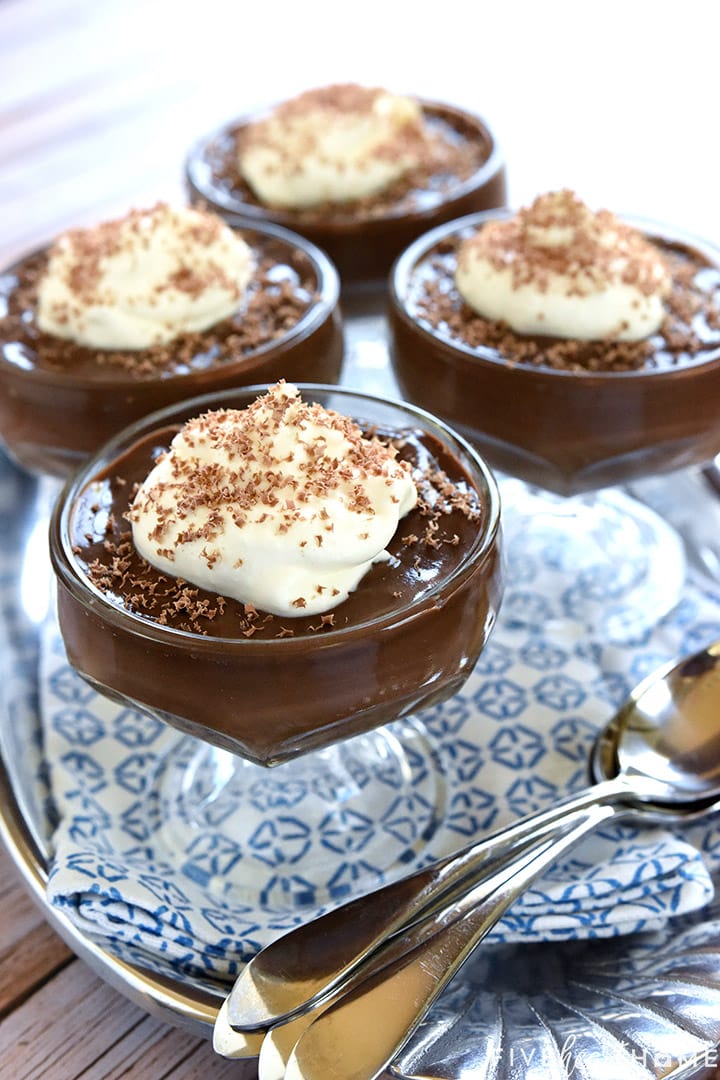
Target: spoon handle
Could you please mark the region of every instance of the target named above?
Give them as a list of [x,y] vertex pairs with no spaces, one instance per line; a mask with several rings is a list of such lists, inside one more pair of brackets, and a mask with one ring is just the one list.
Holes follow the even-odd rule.
[[[517,872],[519,865],[530,861],[551,842],[573,829],[580,815],[575,813],[558,824],[551,835],[540,834],[519,848],[515,847],[492,861],[492,869],[485,878],[467,880],[447,897],[442,907],[437,906],[412,925],[386,940],[340,984],[313,1004],[310,1008],[271,1028],[262,1041],[259,1059],[259,1080],[284,1080],[286,1066],[294,1047],[308,1027],[333,1004],[368,980],[391,967],[401,958],[413,952],[496,891],[500,883]],[[243,1039],[257,1039],[257,1032],[244,1034]],[[230,1029],[233,1035],[240,1036]]]
[[639,793],[634,783],[632,790],[621,776],[594,785],[560,801],[547,810],[533,814],[420,871],[348,903],[283,935],[252,959],[237,980],[228,998],[228,1020],[233,1027],[247,1031],[267,1028],[305,1010],[341,983],[377,948],[391,936],[412,925],[468,881],[486,871],[493,860],[552,829],[565,817],[596,805],[614,804]]
[[533,846],[500,870],[486,878],[442,914],[445,925],[427,941],[408,952],[320,1013],[300,1037],[289,1058],[284,1080],[373,1080],[387,1067],[419,1025],[428,1010],[468,957],[521,893],[552,864],[591,831],[617,813],[612,804],[590,806],[585,813],[573,815],[571,827],[548,839],[539,849]]

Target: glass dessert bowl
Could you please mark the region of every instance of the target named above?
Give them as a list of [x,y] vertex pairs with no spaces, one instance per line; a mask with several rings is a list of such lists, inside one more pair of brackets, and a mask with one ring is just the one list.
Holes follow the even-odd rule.
[[[505,167],[496,137],[483,119],[448,104],[398,96],[349,84],[313,90],[279,106],[266,115],[239,118],[201,140],[192,150],[186,163],[186,179],[192,201],[202,201],[220,214],[240,213],[254,221],[272,220],[299,232],[327,252],[337,266],[344,286],[382,282],[397,255],[416,237],[436,225],[467,213],[503,205],[506,197]],[[324,198],[301,191],[288,193],[262,185],[262,164],[247,163],[248,143],[266,143],[267,121],[304,118],[308,114],[317,118],[317,125],[270,132],[280,148],[267,165],[267,173],[276,175],[288,154],[289,144],[297,142],[299,158],[294,170],[304,176],[308,146],[328,134],[328,142],[321,145],[325,161],[332,154],[335,177],[326,175],[332,170],[319,165],[317,174],[307,171],[307,186],[312,193],[324,192]],[[338,114],[343,124],[348,116],[359,116],[362,127],[337,136],[344,155],[355,146],[357,170],[349,169],[347,160],[335,160],[336,146],[330,140]],[[368,160],[406,164],[380,176],[371,191],[362,186]],[[376,132],[367,116],[379,101],[380,126]],[[356,172],[359,181],[345,188],[345,177]],[[335,184],[339,174],[344,186]]]
[[[468,437],[497,469],[509,475],[502,483],[504,521],[509,542],[528,528],[545,531],[554,559],[573,546],[576,561],[567,564],[594,611],[591,622],[598,629],[597,608],[613,609],[629,634],[654,621],[677,600],[684,576],[679,539],[648,509],[612,487],[641,477],[700,464],[711,459],[720,448],[720,251],[674,228],[633,220],[622,224],[605,212],[590,218],[630,245],[622,260],[640,244],[637,265],[628,263],[619,275],[620,285],[637,286],[619,320],[603,306],[611,287],[600,277],[598,323],[594,338],[537,332],[552,316],[548,274],[582,264],[586,248],[595,282],[617,252],[583,233],[574,216],[591,214],[570,192],[544,196],[516,216],[505,210],[472,215],[437,228],[413,243],[396,262],[391,279],[390,317],[393,367],[404,397],[422,406],[428,406]],[[508,276],[509,309],[525,324],[521,331],[493,312],[494,294],[484,315],[466,299],[468,259],[478,241],[489,246],[485,265]],[[583,279],[567,290],[564,319],[584,319],[584,300],[591,289]],[[654,303],[657,326],[629,338],[622,328]],[[514,229],[508,250],[497,252],[494,239],[476,240],[499,226]],[[542,283],[533,295],[522,291],[533,279]],[[526,264],[517,246],[523,242],[531,251]],[[665,274],[658,288],[652,277]],[[623,595],[629,606],[620,614]],[[612,333],[612,318],[621,332]]]
[[[577,358],[551,357],[572,347],[554,338],[520,336],[471,312],[453,283],[458,247],[486,223],[511,214],[506,210],[473,215],[440,227],[415,242],[398,260],[392,276],[390,313],[394,371],[405,397],[434,411],[475,442],[496,468],[561,494],[574,494],[708,461],[720,450],[720,417],[716,405],[720,391],[720,325],[717,320],[720,279],[720,251],[675,229],[647,222],[632,221],[678,266],[674,296],[669,297],[667,326],[649,340],[650,354],[644,357],[644,346],[627,345],[624,358],[614,343],[577,342]],[[693,311],[691,327],[678,309],[695,299],[714,303],[716,315]],[[677,277],[685,278],[689,267],[697,286],[682,286]]]
[[[59,623],[71,664],[103,693],[154,713],[181,730],[262,765],[274,764],[410,715],[453,694],[469,674],[493,626],[500,598],[499,501],[494,480],[479,455],[440,422],[410,405],[394,404],[343,389],[310,385],[300,389],[310,401],[355,419],[363,429],[393,440],[413,468],[419,501],[401,520],[386,551],[338,606],[312,612],[310,599],[294,598],[291,616],[268,612],[252,602],[233,599],[168,576],[139,556],[124,517],[134,490],[187,419],[210,410],[245,409],[263,388],[247,388],[199,398],[166,409],[131,426],[83,466],[60,497],[51,524],[51,554],[57,578]],[[280,564],[268,574],[273,583],[292,573]],[[322,529],[317,527],[309,546],[323,547]],[[327,547],[334,529],[324,531]]]
[[[58,240],[80,251],[75,265],[60,265],[51,288],[49,269],[56,246],[25,257],[0,275],[0,437],[11,456],[26,469],[63,477],[126,425],[158,409],[191,396],[282,377],[332,383],[339,378],[343,349],[337,272],[325,255],[303,238],[271,224],[235,219],[228,224],[207,213],[200,214],[200,248],[205,247],[204,230],[226,229],[243,250],[240,260],[218,268],[212,261],[214,248],[200,266],[189,259],[187,241],[171,237],[172,251],[151,251],[155,263],[143,276],[142,252],[124,277],[124,268],[102,287],[120,297],[113,311],[101,294],[89,295],[96,284],[97,254],[105,243],[109,256],[115,243],[112,233],[121,225],[138,234],[170,215],[184,215],[181,226],[192,235],[198,210],[179,211],[160,204],[146,211],[133,211],[125,218],[86,230],[74,230]],[[181,303],[202,301],[204,274],[211,280],[214,273],[231,299],[220,308],[214,293],[208,302],[204,326],[178,309]],[[79,323],[81,341],[68,336],[66,307],[84,307],[87,317]],[[150,322],[158,295],[172,292],[158,276],[165,272],[175,287],[167,310]],[[147,345],[145,323],[161,330],[161,339]],[[128,280],[147,288],[148,303],[140,293],[128,295]],[[44,288],[45,296],[46,324],[39,317]],[[77,282],[75,293],[62,285]]]

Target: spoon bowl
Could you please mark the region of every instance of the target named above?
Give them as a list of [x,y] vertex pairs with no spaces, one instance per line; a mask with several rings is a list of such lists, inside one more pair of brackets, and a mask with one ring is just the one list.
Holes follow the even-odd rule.
[[659,786],[652,798],[662,819],[666,821],[668,812],[673,806],[681,807],[682,818],[686,819],[689,803],[699,802],[698,811],[703,813],[702,805],[720,797],[720,642],[716,642],[690,657],[669,663],[649,675],[640,683],[598,736],[591,755],[590,774],[596,783],[624,776],[630,784],[643,778]]

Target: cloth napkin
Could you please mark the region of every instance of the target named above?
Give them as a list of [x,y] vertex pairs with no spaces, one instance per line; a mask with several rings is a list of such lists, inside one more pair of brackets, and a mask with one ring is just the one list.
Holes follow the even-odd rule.
[[[54,618],[47,620],[42,653],[41,711],[53,796],[59,817],[48,896],[86,932],[99,938],[118,955],[185,978],[232,980],[249,957],[279,934],[337,903],[447,853],[586,784],[588,754],[598,730],[642,677],[669,659],[692,652],[720,636],[720,588],[706,576],[689,575],[680,600],[666,616],[648,626],[621,614],[616,602],[600,604],[623,632],[614,642],[579,603],[577,581],[569,588],[567,555],[514,534],[508,544],[507,586],[501,615],[487,647],[462,691],[447,702],[389,729],[407,750],[414,783],[399,796],[393,776],[355,756],[354,741],[344,745],[345,766],[361,791],[369,781],[380,788],[379,802],[346,810],[335,808],[340,788],[327,755],[323,765],[288,773],[240,764],[136,710],[113,703],[92,689],[69,668]],[[713,896],[713,878],[720,874],[720,821],[681,830],[617,825],[587,838],[516,902],[488,939],[497,942],[605,937],[653,929],[671,917],[703,907]],[[200,826],[181,815],[167,824],[178,794],[204,809]],[[237,781],[241,785],[230,801],[214,800],[214,793]],[[598,601],[598,578],[591,575],[593,604]]]

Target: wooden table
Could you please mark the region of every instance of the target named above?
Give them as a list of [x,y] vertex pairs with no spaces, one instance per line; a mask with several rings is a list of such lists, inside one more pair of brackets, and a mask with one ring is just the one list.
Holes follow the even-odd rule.
[[[337,6],[322,2],[303,7],[279,0],[256,13],[237,0],[207,0],[193,6],[161,0],[3,0],[0,4],[0,264],[53,237],[60,229],[124,212],[129,206],[182,197],[181,164],[193,138],[237,114],[310,85],[346,78],[416,90],[485,111],[504,134],[514,202],[554,186],[573,186],[592,202],[648,213],[720,239],[720,201],[716,197],[715,151],[703,135],[716,98],[711,51],[716,40],[707,23],[715,6],[690,0],[683,5],[684,19],[666,17],[660,5],[641,19],[626,5],[621,23],[611,3],[603,5],[604,23],[593,28],[591,52],[575,4],[551,2],[525,12],[527,33],[518,35],[514,5],[494,15],[493,48],[483,52],[481,37],[457,33],[458,21],[468,19],[465,3],[446,3],[429,36],[429,11],[417,4],[408,44],[408,7],[367,0],[352,34],[352,51],[342,26],[331,48],[321,26],[337,18]],[[215,1057],[208,1043],[152,1019],[95,976],[54,934],[28,895],[6,853],[0,854],[0,1075],[11,1080],[94,1080],[101,1077],[146,1078],[252,1077],[255,1068]],[[574,81],[583,93],[567,93]]]
[[225,1060],[214,1055],[210,1043],[153,1019],[93,974],[56,936],[31,898],[6,852],[0,848],[0,904],[3,913],[0,925],[0,1075],[8,1080],[94,1080],[121,1076],[126,1080],[158,1080],[162,1077],[184,1080],[200,1077],[249,1079],[257,1074],[253,1064]]

